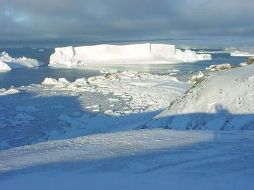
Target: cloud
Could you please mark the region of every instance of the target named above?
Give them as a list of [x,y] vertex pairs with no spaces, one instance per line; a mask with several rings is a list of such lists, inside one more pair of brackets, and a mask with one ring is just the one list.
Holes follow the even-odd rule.
[[253,0],[233,0],[229,1],[213,0],[180,0],[176,1],[170,0],[159,0],[157,1],[151,0],[61,0],[3,0],[0,10],[0,22],[2,25],[0,28],[0,41],[32,41],[36,42],[51,41],[89,41],[112,40],[142,39],[161,38],[170,38],[174,37],[185,38],[199,36],[225,36],[229,35],[236,36],[249,36],[253,35],[254,29],[254,16],[252,8],[254,4]]

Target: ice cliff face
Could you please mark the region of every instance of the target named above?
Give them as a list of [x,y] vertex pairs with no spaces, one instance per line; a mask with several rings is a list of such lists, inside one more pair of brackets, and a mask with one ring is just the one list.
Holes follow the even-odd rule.
[[188,50],[184,51],[175,48],[175,45],[157,44],[151,44],[147,43],[145,44],[119,45],[97,45],[91,46],[71,47],[55,48],[55,53],[51,55],[50,60],[50,66],[65,66],[69,67],[84,66],[88,64],[165,64],[183,62],[191,62],[203,60],[211,59],[211,55],[207,54],[197,54],[193,51]]
[[15,58],[11,57],[8,53],[4,52],[0,53],[0,72],[4,72],[9,71],[13,69],[24,67],[36,67],[41,65],[44,63],[42,63],[37,60],[24,57],[19,58]]

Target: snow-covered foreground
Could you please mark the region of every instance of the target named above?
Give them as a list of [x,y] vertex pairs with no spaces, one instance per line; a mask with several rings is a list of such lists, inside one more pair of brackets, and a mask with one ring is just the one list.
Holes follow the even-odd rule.
[[228,130],[234,129],[249,130],[254,130],[254,103],[253,105],[254,97],[254,65],[249,65],[249,66],[212,73],[202,82],[183,96],[178,99],[166,110],[161,113],[154,122],[151,122],[150,126],[157,126],[176,129],[195,129]]
[[89,65],[93,65],[98,64],[102,65],[109,64],[123,64],[127,65],[134,64],[166,64],[184,62],[194,62],[204,60],[211,60],[211,54],[198,54],[194,51],[188,50],[183,51],[179,49],[176,49],[175,45],[159,44],[153,44],[147,43],[145,44],[117,45],[97,45],[91,46],[69,47],[55,48],[55,53],[50,56],[50,66],[73,67],[83,67]]
[[183,131],[178,131],[163,129],[156,129],[152,130],[134,130],[123,132],[87,136],[71,139],[53,141],[27,146],[10,149],[0,152],[0,189],[62,189],[156,189],[247,189],[253,189],[254,165],[253,166],[254,153],[254,133],[249,131],[241,132]]
[[160,111],[168,106],[170,102],[180,96],[191,87],[191,84],[178,81],[175,77],[154,75],[146,73],[127,72],[107,74],[86,79],[82,78],[72,82],[62,78],[58,80],[50,78],[46,78],[41,85],[36,85],[26,86],[15,89],[0,89],[0,134],[0,149],[4,149],[44,141],[48,139],[61,139],[83,135],[140,128],[145,123],[157,115]]
[[37,60],[24,57],[20,58],[12,58],[8,53],[4,52],[3,52],[1,53],[0,54],[0,72],[4,72],[9,71],[13,69],[25,67],[37,67],[43,64],[44,63],[40,62]]

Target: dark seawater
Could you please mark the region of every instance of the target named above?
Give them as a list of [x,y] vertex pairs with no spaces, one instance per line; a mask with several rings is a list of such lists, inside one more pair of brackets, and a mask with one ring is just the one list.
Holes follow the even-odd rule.
[[[41,67],[35,68],[31,68],[13,69],[12,71],[4,73],[0,73],[0,88],[7,88],[11,86],[19,87],[20,86],[24,86],[32,84],[38,84],[42,82],[46,77],[59,78],[65,78],[70,81],[74,81],[78,78],[95,76],[100,74],[100,69],[106,69],[115,68],[119,71],[133,70],[140,72],[146,72],[164,75],[174,72],[176,72],[172,70],[179,70],[176,76],[182,80],[186,80],[190,76],[199,71],[204,71],[209,65],[216,64],[229,63],[233,65],[238,65],[247,59],[243,57],[232,57],[227,53],[220,53],[218,49],[210,49],[206,51],[213,51],[218,53],[212,53],[212,60],[208,61],[202,61],[193,63],[189,63],[161,65],[137,65],[123,66],[119,65],[109,66],[100,66],[92,67],[81,69],[70,69],[52,68],[45,65]],[[46,48],[42,49],[38,48],[7,48],[3,49],[0,49],[0,52],[5,51],[13,57],[21,57],[23,56],[31,58],[37,59],[48,64],[50,55],[55,51],[51,48]]]

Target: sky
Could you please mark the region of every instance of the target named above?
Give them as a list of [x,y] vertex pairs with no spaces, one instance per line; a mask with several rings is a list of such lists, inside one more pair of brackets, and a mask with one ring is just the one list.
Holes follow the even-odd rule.
[[67,43],[84,42],[116,41],[164,39],[212,38],[216,36],[221,37],[242,38],[253,37],[254,33],[254,15],[253,10],[254,4],[254,0],[0,0],[0,43],[16,43],[20,44],[33,43],[56,43],[63,42]]

